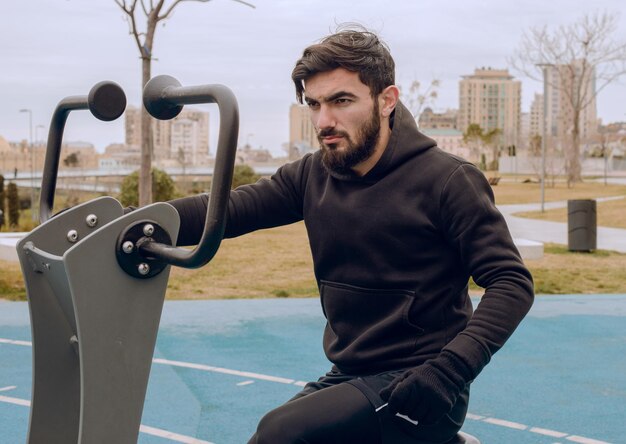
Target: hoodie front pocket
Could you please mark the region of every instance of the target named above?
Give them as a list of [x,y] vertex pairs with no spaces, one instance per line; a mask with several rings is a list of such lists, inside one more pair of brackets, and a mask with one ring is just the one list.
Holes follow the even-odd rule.
[[417,338],[425,331],[410,321],[410,309],[415,297],[415,292],[410,290],[382,289],[371,289],[333,282],[321,281],[320,289],[322,306],[328,322],[324,335],[324,348],[329,359],[341,367],[361,366],[366,363],[392,361],[414,353]]

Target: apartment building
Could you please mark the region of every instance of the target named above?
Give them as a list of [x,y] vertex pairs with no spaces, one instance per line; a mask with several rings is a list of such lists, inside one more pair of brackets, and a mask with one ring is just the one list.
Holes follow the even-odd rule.
[[[209,153],[209,113],[190,108],[184,108],[178,116],[171,120],[153,120],[153,159],[156,166],[202,165],[208,163]],[[128,147],[141,147],[141,132],[140,109],[129,105],[125,113],[125,142]]]
[[496,129],[501,130],[500,146],[505,147],[511,145],[517,145],[520,133],[521,93],[521,82],[517,80],[505,69],[481,68],[475,70],[473,75],[464,75],[459,83],[459,102],[458,127],[459,131],[464,132],[470,124],[478,124],[486,132]]
[[319,145],[315,128],[310,118],[307,105],[291,104],[289,112],[289,159],[292,160],[298,159],[308,152],[314,151],[318,149]]
[[435,140],[438,147],[447,152],[465,159],[472,162],[478,162],[480,158],[472,158],[471,153],[469,148],[463,139],[463,133],[456,129],[452,128],[420,128],[420,131],[427,136]]
[[[560,150],[571,136],[574,124],[574,104],[578,107],[583,106],[578,122],[580,139],[583,143],[594,140],[598,136],[599,121],[597,115],[597,110],[595,86],[595,71],[581,61],[572,64],[551,66],[546,67],[546,86],[547,92],[546,127],[547,141]],[[531,136],[543,134],[544,99],[543,94],[535,94],[531,107]]]
[[457,129],[458,119],[458,110],[454,109],[449,109],[441,113],[434,112],[430,107],[426,107],[419,116],[418,121],[418,126],[420,130],[425,129]]
[[[41,142],[34,143],[31,147],[25,139],[19,142],[7,142],[4,138],[0,136],[0,174],[7,175],[12,175],[18,173],[30,173],[31,169],[34,173],[40,174],[43,171],[47,147],[45,143]],[[77,168],[86,169],[90,169],[97,168],[99,156],[93,144],[86,142],[67,142],[62,144],[61,151],[59,157],[59,169]]]

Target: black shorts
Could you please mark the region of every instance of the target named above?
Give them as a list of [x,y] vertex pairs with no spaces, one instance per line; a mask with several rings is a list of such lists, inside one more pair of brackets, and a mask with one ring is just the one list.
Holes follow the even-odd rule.
[[[469,383],[460,394],[452,410],[437,423],[432,425],[425,425],[419,424],[407,417],[400,415],[391,415],[386,407],[386,402],[379,396],[379,392],[397,377],[404,373],[408,369],[402,369],[365,376],[355,376],[342,373],[335,368],[317,381],[308,383],[292,400],[341,384],[350,384],[359,390],[369,401],[377,417],[383,444],[391,443],[398,444],[444,443],[451,439],[461,428],[467,412],[469,397]],[[336,401],[341,405],[341,400]]]

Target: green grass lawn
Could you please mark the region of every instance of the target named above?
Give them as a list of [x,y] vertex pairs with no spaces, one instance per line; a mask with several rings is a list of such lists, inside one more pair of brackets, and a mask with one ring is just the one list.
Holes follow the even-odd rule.
[[[169,282],[167,298],[174,299],[250,298],[259,297],[305,297],[318,295],[312,268],[312,260],[303,222],[269,230],[263,230],[235,239],[225,240],[211,263],[200,269],[190,270],[173,268]],[[535,292],[550,294],[589,293],[626,293],[626,254],[603,251],[588,253],[572,253],[563,245],[546,244],[543,259],[526,262],[535,279]],[[553,188],[546,188],[546,201],[626,195],[626,186],[605,186],[601,184],[583,183],[570,190],[562,183]],[[502,182],[494,188],[497,204],[538,202],[539,197],[539,186],[534,184]],[[25,292],[19,264],[0,261],[0,297],[8,299],[25,299]],[[598,204],[598,224],[608,226],[626,228],[626,199]],[[566,215],[564,210],[527,215],[564,222]]]

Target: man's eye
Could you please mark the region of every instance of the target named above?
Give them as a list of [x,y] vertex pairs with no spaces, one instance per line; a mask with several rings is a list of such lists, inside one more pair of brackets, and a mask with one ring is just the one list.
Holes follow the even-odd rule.
[[311,109],[315,109],[319,108],[319,103],[309,102],[307,102],[308,107]]
[[340,99],[336,99],[335,103],[340,104],[346,104],[350,102],[350,100],[346,98],[338,98]]

